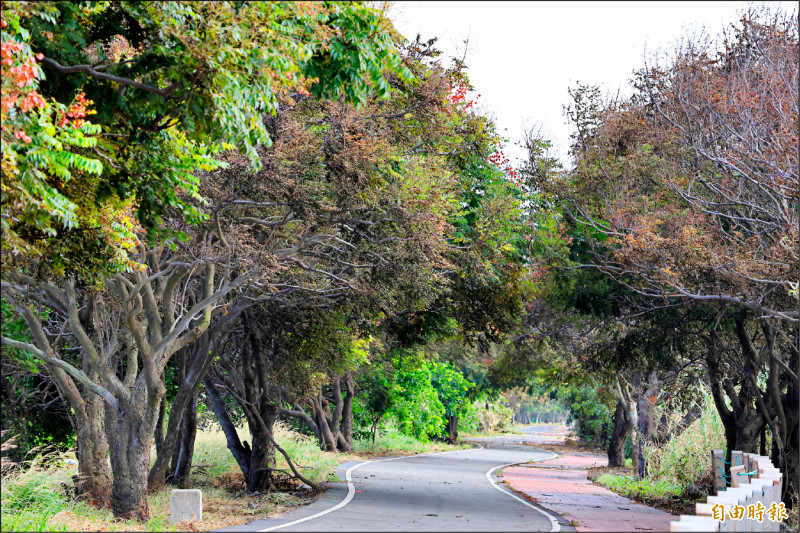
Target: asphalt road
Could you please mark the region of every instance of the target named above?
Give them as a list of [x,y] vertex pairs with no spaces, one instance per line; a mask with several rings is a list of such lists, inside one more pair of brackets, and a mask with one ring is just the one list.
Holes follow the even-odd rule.
[[527,436],[509,436],[480,439],[480,448],[448,452],[344,463],[337,475],[347,483],[335,483],[315,502],[276,518],[258,520],[246,525],[226,528],[220,531],[486,531],[573,531],[560,516],[542,509],[512,493],[496,479],[495,472],[510,464],[549,459],[556,455],[518,443]]

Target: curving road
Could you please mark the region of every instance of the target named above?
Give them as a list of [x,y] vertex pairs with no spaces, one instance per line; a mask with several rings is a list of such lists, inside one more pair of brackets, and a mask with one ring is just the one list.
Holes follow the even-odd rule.
[[474,449],[381,459],[363,462],[347,462],[340,466],[339,477],[348,483],[335,483],[314,503],[285,514],[280,518],[263,519],[244,525],[226,528],[222,531],[453,531],[574,531],[559,515],[542,509],[514,494],[497,481],[494,472],[510,464],[549,459],[556,455],[518,443],[524,440],[536,440],[535,435],[474,439],[482,446]]

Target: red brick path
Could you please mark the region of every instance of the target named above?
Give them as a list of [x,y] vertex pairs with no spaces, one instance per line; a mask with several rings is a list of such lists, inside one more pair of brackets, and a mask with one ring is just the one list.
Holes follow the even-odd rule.
[[589,467],[608,465],[606,456],[583,453],[568,453],[558,458],[504,469],[500,477],[516,490],[526,494],[546,508],[560,514],[579,531],[633,532],[638,531],[669,531],[669,522],[679,518],[665,512],[634,502],[588,480],[587,476]]

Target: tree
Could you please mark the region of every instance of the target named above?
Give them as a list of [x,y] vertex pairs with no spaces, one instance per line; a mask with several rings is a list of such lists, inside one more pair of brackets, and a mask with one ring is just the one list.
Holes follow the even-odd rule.
[[[4,266],[11,267],[16,254],[45,254],[56,259],[55,275],[67,269],[102,280],[104,273],[128,269],[127,252],[136,245],[134,213],[151,238],[166,228],[160,227],[166,208],[175,207],[193,222],[204,218],[201,207],[188,200],[197,195],[196,171],[206,169],[205,157],[224,147],[237,147],[257,166],[256,146],[271,142],[261,118],[278,110],[279,101],[311,95],[363,104],[370,95],[387,96],[386,72],[409,77],[393,47],[386,21],[368,7],[351,3],[204,2],[172,3],[101,2],[86,6],[67,2],[36,3],[9,2],[4,7],[3,22],[14,34],[3,33],[3,116],[13,121],[4,132],[3,183],[4,206],[3,229]],[[212,52],[202,44],[211,38],[216,44]],[[91,124],[82,118],[91,113],[95,115]]]
[[[275,448],[268,443],[274,421],[282,413],[302,418],[327,449],[350,447],[352,440],[352,391],[340,399],[342,374],[348,389],[347,372],[355,368],[335,363],[358,343],[358,334],[348,335],[339,343],[331,342],[344,327],[360,330],[360,325],[382,310],[422,303],[443,283],[440,272],[448,268],[446,222],[456,183],[444,169],[442,158],[409,152],[408,129],[433,141],[452,135],[452,126],[445,118],[457,116],[461,109],[452,107],[444,73],[437,67],[435,76],[419,76],[417,82],[391,76],[392,101],[373,100],[360,109],[345,102],[319,101],[308,98],[284,105],[267,123],[273,146],[259,151],[262,171],[249,173],[249,163],[243,156],[229,152],[223,156],[229,166],[204,183],[201,191],[208,200],[214,223],[232,229],[225,234],[246,236],[239,244],[262,258],[258,261],[275,267],[257,290],[262,306],[258,307],[259,325],[230,322],[271,347],[242,348],[225,340],[233,330],[222,332],[202,352],[201,360],[208,361],[219,356],[220,364],[206,384],[219,418],[224,419],[225,396],[231,395],[246,414],[254,442],[248,450],[233,432],[228,432],[229,445],[242,468],[250,490],[265,490],[270,484]],[[150,477],[151,489],[161,484],[172,448],[166,439]],[[328,323],[316,315],[321,307],[348,318]],[[177,430],[177,422],[180,412],[173,408],[169,425]],[[186,400],[193,391],[188,386],[175,397]],[[334,403],[333,413],[328,410],[327,383]],[[310,400],[310,417],[301,407]]]
[[440,402],[444,409],[444,415],[447,422],[446,434],[450,444],[457,444],[459,413],[463,408],[469,389],[474,385],[466,380],[462,374],[450,365],[446,363],[433,363],[431,370],[431,384],[437,392]]
[[[83,282],[102,280],[108,270],[78,272],[79,278],[59,279],[59,269],[47,273],[53,282],[34,279],[27,274],[51,266],[36,250],[20,259],[7,274],[3,290],[34,333],[34,343],[20,344],[57,372],[75,410],[102,397],[108,414],[106,431],[114,444],[111,448],[113,477],[112,504],[116,516],[147,518],[148,512],[144,496],[147,462],[164,389],[163,371],[172,354],[200,340],[214,318],[232,309],[231,320],[249,301],[227,302],[223,299],[271,270],[239,260],[238,271],[225,262],[241,255],[235,235],[225,235],[215,217],[217,241],[210,242],[209,225],[197,230],[182,223],[203,221],[198,172],[218,167],[206,145],[219,147],[237,144],[252,157],[255,145],[268,140],[260,115],[275,109],[279,96],[293,87],[320,95],[334,95],[348,83],[348,98],[364,101],[368,94],[385,95],[384,68],[403,77],[406,71],[396,60],[381,20],[369,10],[357,4],[164,4],[102,3],[87,9],[67,2],[35,8],[14,4],[15,22],[28,15],[33,47],[49,75],[39,87],[45,98],[70,99],[79,88],[101,103],[96,119],[107,165],[100,181],[81,193],[86,201],[107,198],[112,192],[129,202],[146,228],[193,236],[196,241],[184,246],[176,239],[152,247],[139,243],[138,264],[151,271],[117,275],[107,284],[112,293],[97,294],[84,289]],[[64,317],[80,348],[85,372],[66,362],[41,328],[40,320],[24,301],[30,297]],[[88,438],[80,438],[79,449],[93,441],[104,456],[100,413],[86,414]],[[330,54],[347,78],[325,79]],[[211,34],[220,45],[213,57],[197,41]],[[94,317],[78,317],[83,302],[100,305]],[[46,219],[41,224],[59,227],[60,219]],[[363,74],[369,79],[360,85],[352,81]],[[189,301],[176,303],[177,294],[188,295]],[[200,380],[193,371],[190,390]],[[86,253],[75,262],[96,257]],[[175,28],[173,19],[188,22]],[[169,220],[169,229],[157,225]],[[3,337],[4,345],[17,342]],[[321,75],[315,82],[305,76]],[[54,179],[45,172],[39,179]],[[249,46],[245,55],[236,51]]]
[[64,103],[40,94],[43,75],[38,63],[43,57],[41,53],[34,54],[29,44],[30,36],[18,9],[13,6],[2,14],[2,197],[3,201],[2,232],[3,271],[16,267],[18,256],[35,256],[47,253],[50,259],[46,269],[60,275],[67,270],[76,271],[87,278],[132,267],[127,253],[136,245],[135,226],[132,220],[132,203],[108,196],[97,203],[93,201],[104,166],[89,149],[97,152],[99,127],[83,118],[94,112],[83,92],[76,92]]
[[[773,461],[785,466],[790,479],[797,468],[784,450],[797,448],[795,423],[785,402],[798,397],[797,362],[795,274],[798,269],[797,244],[797,152],[792,140],[798,137],[797,82],[798,31],[796,17],[764,8],[746,13],[732,31],[716,41],[705,36],[680,42],[670,57],[651,63],[636,74],[634,96],[624,101],[593,102],[582,97],[573,103],[594,118],[591,128],[583,128],[573,170],[543,182],[547,191],[560,201],[569,223],[580,230],[589,252],[576,266],[598,269],[632,293],[652,300],[638,300],[642,311],[683,307],[683,317],[702,316],[692,334],[702,341],[700,349],[703,354],[721,418],[727,419],[728,447],[755,451],[760,427],[767,425],[780,443],[773,451]],[[722,346],[736,346],[737,356],[722,357]],[[766,379],[756,384],[759,373]]]

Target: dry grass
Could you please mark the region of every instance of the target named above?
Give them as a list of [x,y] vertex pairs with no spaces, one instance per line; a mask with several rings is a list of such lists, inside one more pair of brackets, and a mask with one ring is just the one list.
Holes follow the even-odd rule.
[[[224,434],[220,431],[198,432],[196,441],[192,477],[192,488],[200,488],[203,492],[203,520],[182,522],[174,525],[169,523],[169,500],[172,487],[147,496],[151,517],[145,524],[134,520],[117,520],[108,509],[97,509],[84,502],[68,500],[66,496],[72,484],[71,477],[77,473],[77,467],[65,464],[59,454],[46,454],[38,456],[23,467],[4,475],[2,481],[2,531],[207,531],[229,526],[244,524],[257,519],[278,515],[315,500],[309,492],[298,489],[296,483],[283,482],[280,488],[288,491],[257,495],[245,494],[242,475],[235,461],[227,449]],[[341,459],[334,453],[320,451],[314,440],[277,425],[274,437],[288,452],[304,475],[315,481],[323,481],[331,475]],[[283,457],[278,457],[277,468],[288,468]],[[248,437],[243,430],[242,438]]]

